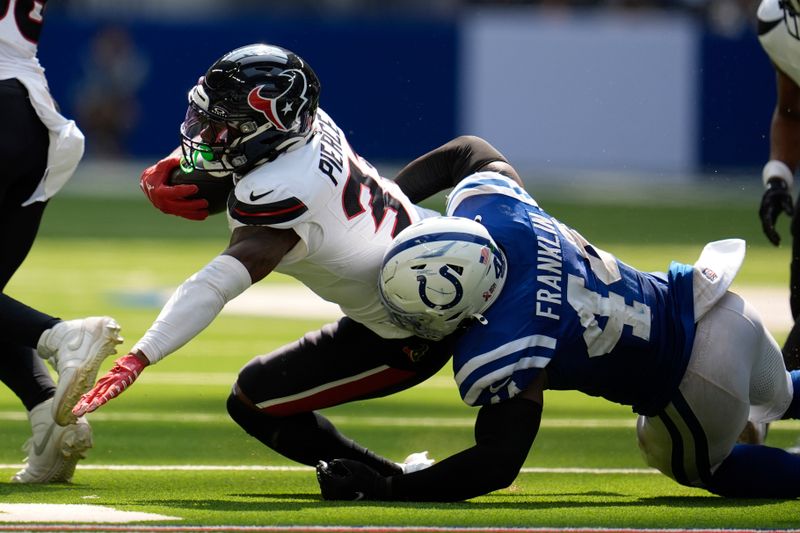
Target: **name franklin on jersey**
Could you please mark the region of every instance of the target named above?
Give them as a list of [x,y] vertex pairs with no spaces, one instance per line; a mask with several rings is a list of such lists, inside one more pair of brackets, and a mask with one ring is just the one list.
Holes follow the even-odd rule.
[[537,242],[537,283],[550,288],[541,288],[537,290],[535,312],[537,316],[560,321],[560,308],[563,298],[561,283],[563,275],[563,263],[561,247],[561,239],[552,219],[539,214],[530,213],[529,217],[535,229],[540,230],[536,232]]

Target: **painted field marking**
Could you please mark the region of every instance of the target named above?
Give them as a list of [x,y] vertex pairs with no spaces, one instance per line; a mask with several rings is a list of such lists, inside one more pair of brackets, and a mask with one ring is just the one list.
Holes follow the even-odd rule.
[[[470,417],[399,417],[347,416],[335,415],[327,418],[336,425],[350,426],[385,427],[473,427],[475,420]],[[144,412],[121,412],[99,411],[88,415],[89,420],[93,422],[165,422],[177,424],[184,423],[231,423],[229,416],[225,414],[191,413],[187,412],[162,413]],[[628,418],[544,418],[541,422],[542,428],[636,428],[636,417],[632,415]],[[770,431],[800,431],[800,420],[780,420],[770,425]],[[0,411],[0,421],[14,421],[27,422],[26,412],[21,411]]]
[[181,520],[181,518],[151,513],[124,511],[105,506],[85,504],[12,504],[0,503],[0,522],[28,523],[33,522],[78,522],[101,523],[125,523],[139,521],[150,521]]
[[[78,464],[77,470],[112,471],[253,471],[276,472],[314,472],[314,467],[294,465],[148,465]],[[561,474],[582,475],[586,474],[599,475],[619,474],[626,475],[659,474],[658,470],[647,468],[589,468],[567,467],[523,467],[519,473],[526,474]],[[0,464],[0,469],[18,469],[25,465],[19,464]]]

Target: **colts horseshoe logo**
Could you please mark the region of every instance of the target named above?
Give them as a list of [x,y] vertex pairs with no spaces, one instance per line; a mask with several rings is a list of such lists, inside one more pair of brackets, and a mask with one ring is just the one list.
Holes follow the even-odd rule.
[[454,285],[454,297],[450,302],[443,304],[435,304],[428,298],[426,293],[427,281],[426,277],[422,274],[417,276],[419,295],[423,302],[430,308],[441,310],[446,310],[451,308],[458,304],[462,299],[463,295],[463,289],[457,277],[452,273],[447,265],[440,267],[439,274]]

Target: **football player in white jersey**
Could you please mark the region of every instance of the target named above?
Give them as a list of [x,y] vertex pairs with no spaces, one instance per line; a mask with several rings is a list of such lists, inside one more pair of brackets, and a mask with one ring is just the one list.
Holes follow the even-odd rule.
[[638,444],[647,463],[680,483],[729,497],[764,498],[800,498],[800,457],[769,446],[736,444],[736,439],[748,419],[758,422],[800,418],[800,371],[787,372],[779,348],[752,307],[728,289],[744,260],[745,242],[735,238],[708,244],[694,266],[673,262],[664,274],[640,272],[592,245],[577,232],[546,213],[523,188],[495,172],[481,172],[460,181],[448,199],[447,217],[429,217],[403,230],[386,253],[381,271],[381,294],[394,320],[425,339],[449,338],[455,347],[452,370],[463,401],[479,408],[475,422],[475,445],[418,472],[387,476],[358,461],[344,459],[318,465],[318,479],[325,499],[458,501],[510,486],[518,474],[538,433],[546,389],[579,391],[631,407],[639,416],[637,427]]
[[242,369],[227,403],[230,415],[245,431],[284,456],[308,465],[342,456],[362,460],[385,474],[396,473],[400,467],[345,438],[316,410],[350,401],[384,396],[417,384],[436,373],[452,355],[448,341],[433,342],[412,336],[392,323],[380,301],[377,284],[380,261],[387,246],[401,229],[434,213],[413,204],[452,185],[481,167],[505,172],[519,183],[520,177],[488,143],[473,137],[460,137],[406,166],[394,182],[381,177],[374,167],[352,149],[340,127],[318,106],[320,85],[311,67],[298,55],[277,46],[254,44],[233,50],[214,63],[190,92],[187,116],[181,127],[183,157],[170,156],[144,172],[141,188],[160,210],[192,219],[204,219],[208,214],[207,201],[189,198],[197,190],[191,185],[167,185],[167,176],[181,162],[236,182],[228,199],[227,213],[232,234],[228,248],[178,288],[146,334],[74,408],[77,415],[92,411],[123,391],[144,370],[192,339],[213,320],[226,303],[274,270],[294,276],[323,298],[339,305],[346,317],[269,354],[257,357]]
[[[0,156],[5,162],[0,188],[0,250],[0,289],[4,289],[27,255],[35,239],[44,210],[48,202],[72,175],[83,153],[83,135],[72,120],[68,120],[59,113],[49,91],[44,72],[36,56],[46,0],[12,0],[5,2],[0,15],[0,113],[4,118],[4,127],[0,128]],[[13,476],[12,482],[25,483],[67,482],[72,478],[76,464],[92,445],[91,428],[84,418],[76,419],[70,408],[93,383],[102,360],[115,351],[120,327],[109,317],[64,321],[23,304],[3,292],[0,296],[0,322],[3,355],[0,359],[0,378],[20,399],[27,410],[33,434],[24,447],[28,454],[24,468]],[[48,358],[60,375],[57,388],[42,360]]]
[[[771,123],[770,138],[770,159],[763,168],[762,177],[765,188],[759,211],[763,230],[770,242],[777,246],[780,242],[780,237],[775,228],[776,220],[782,212],[791,217],[792,253],[790,272],[790,305],[792,314],[795,319],[800,315],[800,217],[796,216],[793,195],[793,181],[800,159],[800,0],[762,0],[757,12],[759,41],[771,60],[776,73],[777,99]],[[796,321],[782,349],[787,369],[800,369],[800,326]]]

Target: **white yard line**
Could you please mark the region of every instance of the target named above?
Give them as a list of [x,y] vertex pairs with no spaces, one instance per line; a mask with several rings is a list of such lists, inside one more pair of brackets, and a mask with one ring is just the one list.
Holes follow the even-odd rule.
[[[272,472],[312,472],[314,468],[307,466],[255,465],[127,465],[102,464],[80,464],[76,467],[81,470],[106,471],[210,471],[249,471]],[[567,467],[523,467],[520,472],[526,474],[557,474],[580,475],[586,474],[597,475],[606,475],[613,474],[626,475],[659,474],[658,470],[647,468],[589,468]],[[0,464],[0,469],[14,469],[21,468],[23,464]]]
[[65,522],[98,523],[104,524],[111,523],[125,523],[143,521],[181,520],[181,518],[151,513],[126,511],[118,510],[107,506],[84,504],[18,504],[0,503],[0,522],[21,523],[52,522]]
[[[395,427],[473,427],[475,418],[469,416],[461,417],[397,417],[328,415],[332,423],[342,426]],[[163,422],[172,424],[225,423],[231,422],[226,414],[218,414],[183,412],[120,412],[99,411],[87,415],[91,422]],[[636,428],[636,416],[632,414],[629,418],[542,418],[541,427],[548,428]],[[781,420],[771,424],[770,431],[800,431],[800,420]],[[26,413],[17,411],[0,411],[0,422],[7,421],[27,422]]]

